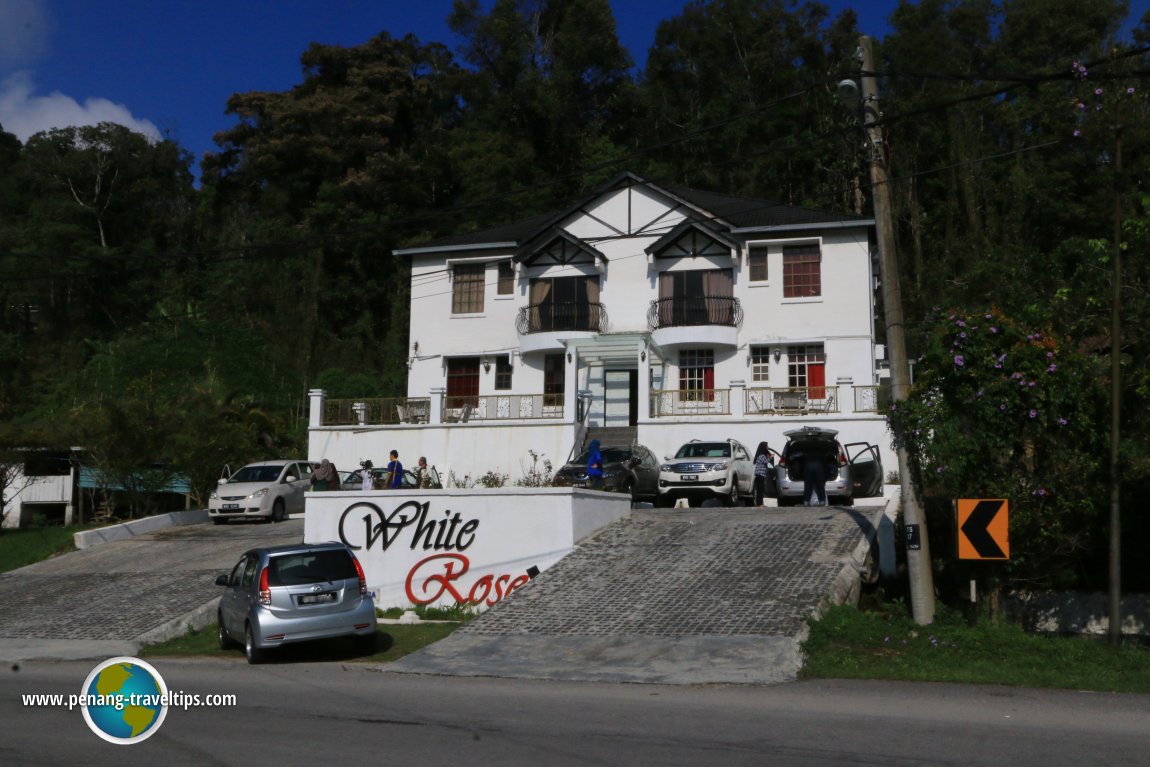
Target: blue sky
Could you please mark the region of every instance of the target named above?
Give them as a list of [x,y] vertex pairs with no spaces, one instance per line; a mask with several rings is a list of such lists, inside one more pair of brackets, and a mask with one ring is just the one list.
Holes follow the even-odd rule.
[[[213,149],[212,134],[235,124],[224,112],[227,98],[234,93],[258,90],[286,90],[301,81],[299,56],[311,41],[349,46],[359,44],[385,29],[396,37],[412,31],[423,42],[438,41],[455,50],[457,43],[446,26],[452,0],[55,0],[0,0],[0,126],[24,140],[37,131],[59,126],[114,121],[150,135],[172,137],[197,157]],[[686,0],[611,0],[622,42],[640,62],[653,41],[658,21],[678,14]],[[845,7],[855,7],[862,32],[882,38],[896,0],[823,0],[835,13]]]

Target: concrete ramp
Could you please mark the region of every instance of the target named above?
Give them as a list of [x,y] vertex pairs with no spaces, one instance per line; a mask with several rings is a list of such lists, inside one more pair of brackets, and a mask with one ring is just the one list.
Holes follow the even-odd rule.
[[387,671],[449,675],[678,684],[738,683],[765,684],[794,680],[801,666],[800,644],[807,634],[806,620],[826,604],[857,599],[860,575],[884,507],[880,498],[874,506],[803,508],[637,510],[583,542],[575,551],[520,590],[444,640],[386,666]]

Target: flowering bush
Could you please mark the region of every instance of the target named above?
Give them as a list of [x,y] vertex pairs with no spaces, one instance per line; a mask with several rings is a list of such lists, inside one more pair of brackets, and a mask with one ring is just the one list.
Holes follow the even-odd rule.
[[1008,570],[1012,578],[1053,585],[1072,577],[1077,559],[1100,530],[1106,495],[1107,422],[1104,378],[1096,362],[1048,331],[1025,328],[995,310],[977,312],[937,311],[915,369],[916,381],[910,396],[891,411],[891,421],[898,439],[907,446],[915,480],[924,494],[949,498],[1007,498],[1010,502],[1011,559]]

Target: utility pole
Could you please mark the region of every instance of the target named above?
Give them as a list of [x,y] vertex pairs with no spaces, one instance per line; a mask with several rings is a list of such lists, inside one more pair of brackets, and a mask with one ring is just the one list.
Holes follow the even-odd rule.
[[1111,646],[1120,647],[1122,639],[1121,616],[1121,516],[1119,463],[1120,457],[1121,389],[1121,330],[1122,238],[1122,134],[1121,113],[1116,116],[1115,137],[1112,312],[1111,319],[1111,394],[1109,556],[1109,623],[1108,636]]
[[[892,398],[895,407],[908,397],[910,387],[909,363],[907,355],[899,270],[894,238],[894,231],[882,128],[877,123],[880,117],[872,38],[863,35],[860,39],[864,125],[868,136],[869,161],[874,203],[887,346],[889,350]],[[935,605],[930,550],[924,513],[910,475],[909,460],[905,446],[900,444],[897,449],[903,519],[906,530],[907,557],[912,615],[917,624],[924,625],[934,622]]]

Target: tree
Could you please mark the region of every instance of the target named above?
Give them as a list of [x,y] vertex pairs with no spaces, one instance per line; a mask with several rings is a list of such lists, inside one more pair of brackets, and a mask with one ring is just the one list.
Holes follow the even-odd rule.
[[1007,571],[1012,586],[1065,588],[1081,582],[1090,555],[1097,555],[1106,462],[1105,377],[1097,359],[1076,346],[1073,340],[992,309],[981,311],[954,309],[934,312],[916,369],[916,380],[910,397],[892,414],[912,456],[915,479],[926,496],[942,498],[1005,498],[1010,500],[1011,559]]

